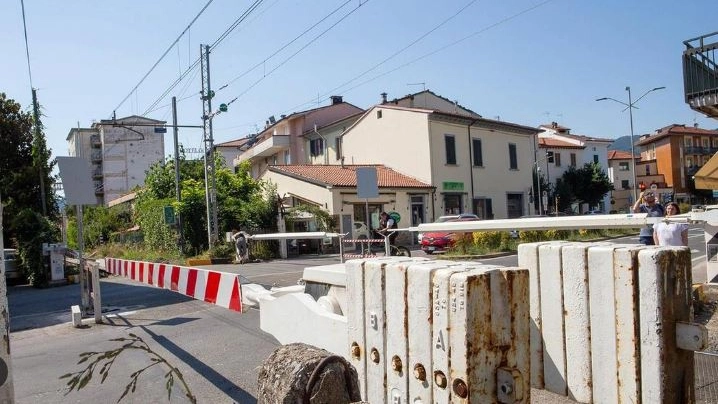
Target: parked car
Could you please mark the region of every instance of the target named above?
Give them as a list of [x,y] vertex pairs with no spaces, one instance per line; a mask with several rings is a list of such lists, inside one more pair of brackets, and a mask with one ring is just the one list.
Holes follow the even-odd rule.
[[[478,216],[474,214],[464,213],[465,214],[451,215],[444,215],[439,217],[434,223],[440,223],[448,221],[453,221],[457,219],[476,220],[481,220]],[[421,244],[424,234],[425,233],[418,233],[418,242]]]
[[353,221],[352,239],[366,239],[370,238],[369,235],[369,230],[366,224],[362,222],[358,221]]
[[20,279],[20,274],[18,270],[17,265],[16,257],[17,251],[14,249],[4,248],[5,271],[6,279],[10,280],[11,279]]
[[[420,243],[423,251],[427,254],[432,254],[435,252],[445,251],[452,248],[456,241],[463,233],[439,232],[426,232],[421,237]],[[473,214],[462,214],[447,218],[444,215],[437,220],[437,223],[444,222],[467,221],[473,221],[480,220],[480,218]]]

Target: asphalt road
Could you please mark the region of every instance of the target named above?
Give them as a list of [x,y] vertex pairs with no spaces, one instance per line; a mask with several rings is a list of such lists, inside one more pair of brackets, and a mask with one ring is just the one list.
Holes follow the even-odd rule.
[[[110,375],[102,385],[98,373],[85,389],[65,395],[65,381],[58,379],[60,375],[82,369],[77,363],[81,352],[108,350],[119,347],[120,342],[108,341],[134,333],[143,339],[149,347],[179,369],[199,402],[224,403],[256,403],[256,380],[258,369],[262,362],[279,345],[274,338],[260,330],[258,311],[252,308],[241,314],[190,299],[175,293],[115,277],[102,279],[103,310],[106,324],[95,325],[91,319],[84,320],[88,327],[78,329],[70,326],[69,306],[79,302],[79,287],[75,285],[39,290],[26,287],[10,287],[8,295],[11,319],[12,370],[17,403],[55,402],[60,403],[117,401],[130,380],[129,374],[151,363],[146,353],[137,350],[121,354],[113,365]],[[240,265],[214,265],[213,269],[241,274],[247,281],[268,286],[286,286],[296,284],[305,267],[339,262],[338,256],[306,257],[299,259]],[[140,376],[137,389],[124,402],[165,402],[167,397],[164,376],[167,370],[152,366]],[[697,228],[690,231],[689,241],[694,261],[694,281],[698,281],[705,269],[702,231]],[[568,401],[548,393],[532,391],[532,403],[559,403]],[[508,266],[517,266],[517,257],[513,255],[478,260],[482,262]],[[172,391],[172,402],[186,402],[178,381]],[[636,244],[636,236],[612,240],[617,243]],[[414,250],[412,255],[423,256],[423,252]]]

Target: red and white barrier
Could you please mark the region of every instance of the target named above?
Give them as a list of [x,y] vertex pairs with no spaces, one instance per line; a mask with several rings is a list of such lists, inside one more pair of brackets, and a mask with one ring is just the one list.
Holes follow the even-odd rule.
[[107,271],[113,275],[122,276],[136,281],[177,292],[187,296],[226,308],[230,310],[242,312],[241,287],[237,274],[167,264],[109,258],[105,262]]

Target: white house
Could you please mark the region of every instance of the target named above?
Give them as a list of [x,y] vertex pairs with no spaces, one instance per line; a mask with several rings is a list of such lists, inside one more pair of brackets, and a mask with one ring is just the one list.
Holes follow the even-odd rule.
[[[425,108],[405,107],[388,102],[371,107],[341,137],[342,158],[346,164],[369,164],[382,163],[398,172],[406,174],[434,187],[437,191],[428,199],[414,201],[425,207],[421,222],[430,222],[444,214],[474,213],[484,219],[519,217],[529,212],[528,195],[531,187],[534,152],[533,140],[538,130],[532,127],[482,118],[476,114],[463,111],[457,113]],[[428,97],[435,97],[438,104],[442,99],[432,93],[424,93]],[[457,104],[449,104],[443,99],[443,105],[453,109]],[[434,105],[430,100],[425,105]]]

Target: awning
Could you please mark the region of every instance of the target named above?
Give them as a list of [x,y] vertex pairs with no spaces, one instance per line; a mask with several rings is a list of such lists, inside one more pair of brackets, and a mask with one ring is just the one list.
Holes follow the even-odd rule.
[[718,152],[698,170],[694,176],[695,184],[696,189],[705,189],[718,190]]

